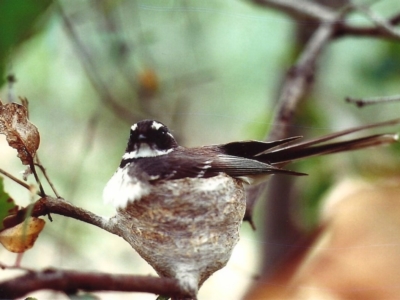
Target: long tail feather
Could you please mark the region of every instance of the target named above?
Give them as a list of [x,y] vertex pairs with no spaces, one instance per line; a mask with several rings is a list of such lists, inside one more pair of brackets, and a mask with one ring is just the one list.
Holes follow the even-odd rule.
[[388,144],[398,141],[398,134],[384,134],[380,135],[375,135],[352,140],[327,144],[316,146],[293,145],[293,147],[281,149],[256,157],[258,160],[275,164],[289,162],[307,157],[319,155],[336,153],[346,151],[351,151],[363,148],[381,145]]
[[269,149],[253,157],[253,159],[272,164],[276,164],[285,163],[307,157],[318,155],[334,153],[345,151],[350,151],[368,147],[393,143],[399,140],[398,134],[383,134],[373,135],[361,138],[338,142],[319,145],[322,143],[363,130],[379,127],[395,125],[400,123],[400,119],[395,119],[389,121],[372,124],[341,131],[318,138],[299,143],[293,144],[283,147]]

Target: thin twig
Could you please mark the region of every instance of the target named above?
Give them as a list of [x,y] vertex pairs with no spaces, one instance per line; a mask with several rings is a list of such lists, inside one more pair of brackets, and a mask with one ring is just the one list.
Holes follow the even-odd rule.
[[358,4],[352,3],[352,6],[366,15],[375,25],[378,29],[385,33],[389,35],[394,39],[400,40],[400,32],[395,29],[392,25],[391,22],[389,22],[377,14],[373,12],[370,8],[364,5],[360,5]]
[[302,18],[306,17],[312,19],[322,22],[328,22],[335,18],[336,14],[333,10],[326,6],[319,4],[319,3],[306,0],[295,0],[297,1],[289,0],[253,0],[254,3],[272,8],[278,9],[295,18]]
[[353,103],[360,107],[360,108],[368,105],[380,104],[384,104],[394,102],[400,102],[400,95],[394,95],[390,96],[373,97],[369,98],[360,98],[346,97],[345,101],[349,103]]
[[54,184],[53,184],[48,175],[46,170],[43,165],[42,165],[38,156],[38,154],[37,153],[35,157],[36,161],[35,165],[40,169],[46,180],[51,188],[53,192],[57,198],[60,198],[60,196],[55,188]]
[[[335,11],[328,7],[318,3],[305,0],[294,1],[290,0],[253,0],[254,3],[281,11],[296,19],[305,17],[320,22],[325,22],[330,20],[335,16]],[[389,19],[385,20],[368,10],[364,11],[371,19],[374,22],[375,26],[371,27],[364,27],[347,24],[344,22],[338,22],[335,30],[334,37],[337,38],[349,35],[361,37],[377,37],[387,39],[399,38],[399,32],[395,30],[394,26],[400,23],[400,14],[397,14]],[[341,10],[357,9],[362,10],[362,7],[355,5],[349,5]]]
[[39,177],[36,171],[35,165],[32,157],[28,151],[29,159],[29,165],[31,170],[34,175],[37,185],[38,183],[39,189],[39,194],[41,197],[45,197],[46,195],[46,194],[42,185]]
[[17,183],[27,189],[27,190],[32,191],[32,190],[31,186],[19,179],[7,172],[2,169],[0,169],[0,173]]
[[[345,36],[368,37],[375,37],[383,39],[393,39],[393,35],[388,33],[387,31],[382,31],[382,29],[378,27],[374,26],[360,26],[352,25],[341,22],[338,23],[334,34],[334,38],[339,38]],[[400,21],[400,14],[397,14],[387,20],[386,23],[392,26],[396,26]]]
[[29,268],[13,265],[7,265],[1,262],[0,263],[0,268],[4,270],[18,270],[28,272],[35,272],[34,270]]

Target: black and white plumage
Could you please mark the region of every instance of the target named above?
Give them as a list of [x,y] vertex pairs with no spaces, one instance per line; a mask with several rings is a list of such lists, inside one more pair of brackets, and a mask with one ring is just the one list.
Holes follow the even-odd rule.
[[376,145],[392,143],[398,139],[396,134],[375,135],[336,143],[320,144],[335,138],[367,128],[397,124],[399,120],[366,126],[344,131],[302,143],[293,143],[301,137],[294,137],[270,142],[242,141],[225,144],[190,148],[179,146],[166,126],[159,122],[151,120],[145,120],[134,124],[131,128],[128,144],[118,169],[106,185],[103,195],[105,202],[111,203],[118,211],[113,220],[120,230],[120,235],[155,269],[160,276],[177,279],[186,295],[195,300],[198,289],[209,276],[226,265],[239,238],[239,230],[246,208],[245,185],[257,183],[272,174],[305,175],[280,168],[288,162],[310,156],[357,149]]
[[270,174],[280,173],[294,175],[306,175],[304,174],[278,168],[268,163],[266,158],[257,154],[284,144],[299,138],[295,137],[273,142],[245,141],[219,145],[213,145],[194,148],[187,148],[179,146],[166,126],[159,122],[152,120],[145,120],[134,124],[131,128],[129,141],[118,170],[111,179],[104,190],[104,198],[106,202],[111,203],[116,207],[123,208],[129,202],[137,200],[151,192],[152,184],[158,181],[186,178],[209,178],[221,174],[225,174],[251,184]]
[[237,178],[249,184],[254,184],[266,179],[269,174],[306,175],[277,167],[284,163],[310,156],[352,150],[385,143],[390,143],[397,139],[397,135],[386,134],[382,135],[375,135],[353,140],[315,146],[315,145],[352,132],[361,130],[357,128],[306,142],[295,144],[289,144],[302,137],[292,137],[271,142],[249,141],[243,141],[192,148],[186,148],[178,145],[172,134],[164,124],[153,120],[145,120],[135,124],[131,127],[129,141],[120,165],[118,169],[105,188],[103,195],[106,203],[111,203],[118,208],[123,208],[130,202],[137,200],[151,192],[152,184],[158,181],[186,178],[208,178],[222,174]]

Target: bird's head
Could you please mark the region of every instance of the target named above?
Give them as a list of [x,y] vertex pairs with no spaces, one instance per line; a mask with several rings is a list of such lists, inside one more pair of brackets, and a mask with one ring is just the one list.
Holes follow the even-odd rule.
[[178,145],[175,139],[166,126],[158,121],[150,120],[143,120],[131,126],[130,135],[128,143],[123,159],[131,159],[145,157],[152,157],[167,154],[175,149]]

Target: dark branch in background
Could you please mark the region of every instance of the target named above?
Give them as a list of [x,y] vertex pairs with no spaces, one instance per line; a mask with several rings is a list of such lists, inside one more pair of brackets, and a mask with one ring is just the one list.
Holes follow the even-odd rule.
[[122,106],[116,101],[106,85],[99,76],[94,63],[90,55],[85,48],[74,28],[74,26],[64,11],[61,5],[57,0],[55,3],[63,22],[65,26],[64,26],[69,36],[72,41],[75,48],[78,56],[87,75],[92,85],[99,95],[101,99],[105,106],[110,108],[117,116],[125,120],[130,124],[133,120],[143,118],[143,115],[139,112],[135,112]]
[[[317,62],[323,49],[330,41],[335,29],[336,23],[341,19],[341,15],[338,14],[328,22],[321,23],[318,28],[309,40],[295,65],[289,69],[283,84],[278,102],[278,107],[273,122],[274,126],[267,139],[272,140],[280,139],[287,136],[295,114],[296,109],[300,102],[309,91],[314,81],[314,77],[317,67]],[[302,234],[290,218],[291,197],[290,196],[291,187],[293,183],[291,178],[287,177],[278,179],[279,183],[273,178],[269,181],[270,187],[266,201],[267,208],[265,211],[265,232],[264,237],[266,241],[267,248],[264,257],[264,264],[263,273],[268,276],[274,272],[274,267],[282,258],[286,257],[287,248],[283,248],[285,244],[294,244],[302,238]],[[246,214],[245,218],[251,222],[253,208],[262,191],[266,189],[268,183],[264,183],[249,189],[247,196]],[[276,247],[267,247],[271,244],[276,244]]]
[[[338,15],[329,22],[321,23],[309,40],[299,58],[297,63],[290,69],[285,78],[278,102],[278,109],[273,122],[274,126],[268,137],[268,140],[279,139],[288,135],[290,127],[293,123],[296,109],[299,104],[309,92],[313,84],[317,70],[317,64],[323,50],[330,41],[336,24],[342,16]],[[290,249],[284,245],[290,244],[294,245],[304,238],[302,233],[291,217],[293,179],[286,175],[286,178],[272,178],[267,195],[266,200],[267,205],[265,226],[266,230],[266,240],[278,245],[265,250],[267,254],[264,260],[264,274],[272,273],[277,262],[280,262],[287,254]],[[261,188],[265,188],[266,184]]]
[[355,104],[359,107],[363,107],[369,105],[378,104],[382,104],[394,102],[400,102],[400,95],[395,95],[391,96],[374,97],[368,98],[357,98],[349,97],[345,98],[346,102]]
[[135,292],[142,292],[172,296],[183,296],[176,280],[149,276],[140,276],[116,274],[113,275],[105,273],[84,272],[52,269],[48,269],[43,271],[30,271],[26,274],[7,281],[0,283],[0,299],[11,299],[23,297],[32,292],[39,290],[48,289],[63,292],[67,294],[75,294],[82,290],[90,292],[97,291],[112,291]]
[[389,20],[389,24],[391,24],[393,26],[400,24],[400,13],[399,13],[393,17]]
[[[373,26],[357,26],[351,25],[344,23],[338,23],[334,36],[336,38],[340,38],[345,36],[366,37],[379,38],[384,39],[388,39],[393,40],[393,34],[392,34],[385,30],[383,30],[379,27]],[[397,26],[400,22],[400,15],[396,15],[385,22],[391,26]]]
[[[400,14],[398,13],[390,19],[385,20],[372,12],[368,8],[355,5],[349,5],[348,9],[357,9],[364,13],[374,22],[375,26],[357,26],[346,24],[344,21],[338,22],[333,36],[337,38],[345,36],[370,37],[374,37],[388,39],[399,38],[399,33],[392,27],[400,24]],[[308,18],[320,22],[326,22],[335,17],[335,11],[330,8],[312,1],[302,0],[297,1],[287,0],[253,0],[252,2],[265,7],[275,9],[288,15],[295,19]]]
[[252,2],[256,4],[261,5],[268,8],[273,8],[278,10],[294,18],[302,18],[306,17],[312,19],[322,22],[329,22],[334,19],[336,15],[335,11],[323,5],[318,4],[318,3],[306,0],[299,0],[295,1],[291,0],[253,0]]
[[331,22],[322,23],[316,31],[306,46],[297,62],[287,73],[280,95],[278,102],[279,106],[273,122],[274,126],[267,139],[270,140],[275,140],[287,137],[289,129],[293,121],[294,114],[299,103],[308,92],[314,81],[314,77],[316,70],[316,64],[324,47],[327,45],[331,38],[334,31],[336,22],[341,17],[339,16],[335,19],[331,20]]
[[[322,50],[330,40],[336,21],[334,18],[331,22],[321,24],[320,26],[312,37],[295,65],[291,67],[286,76],[280,95],[278,102],[278,108],[273,122],[274,126],[267,139],[272,140],[280,139],[287,136],[289,128],[293,121],[294,114],[299,103],[311,86],[314,80],[314,76],[316,69],[316,63]],[[245,220],[252,220],[252,212],[256,201],[262,190],[264,190],[267,184],[261,184],[250,188],[248,194]]]
[[374,23],[377,29],[381,31],[381,32],[390,36],[391,38],[399,40],[400,38],[400,32],[396,31],[396,30],[392,25],[390,21],[389,22],[372,11],[367,6],[361,5],[352,4],[352,6],[365,15]]
[[[324,5],[304,0],[299,1],[281,0],[255,0],[251,2],[270,8],[279,10],[297,20],[314,20],[318,27],[306,45],[295,65],[289,69],[280,92],[277,111],[273,122],[274,126],[267,139],[272,140],[287,137],[290,128],[298,105],[307,94],[312,86],[317,69],[317,62],[323,50],[332,39],[348,35],[364,36],[389,39],[399,39],[399,35],[393,27],[400,22],[400,13],[386,21],[376,15],[368,9],[362,8],[361,13],[366,14],[374,24],[374,26],[364,27],[358,27],[346,24],[345,18],[346,14],[360,8],[347,3],[336,11]],[[274,270],[274,265],[284,257],[288,250],[283,244],[294,245],[303,235],[292,222],[290,213],[291,201],[290,188],[292,184],[291,179],[279,177],[279,184],[277,178],[272,178],[269,182],[270,186],[269,193],[266,200],[267,206],[265,219],[266,223],[265,245],[270,249],[265,256],[264,269],[264,275],[269,276]],[[246,214],[245,218],[251,222],[253,208],[258,197],[265,188],[266,184],[249,189]],[[273,247],[267,245],[278,245]]]

